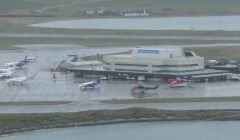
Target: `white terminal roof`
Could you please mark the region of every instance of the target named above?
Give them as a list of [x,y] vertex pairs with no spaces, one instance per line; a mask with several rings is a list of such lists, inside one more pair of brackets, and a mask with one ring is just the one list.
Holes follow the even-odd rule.
[[132,54],[131,52],[132,57],[150,57],[167,58],[171,57],[174,58],[184,57],[183,50],[182,48],[175,48],[167,47],[164,47],[160,48],[133,48],[132,50]]

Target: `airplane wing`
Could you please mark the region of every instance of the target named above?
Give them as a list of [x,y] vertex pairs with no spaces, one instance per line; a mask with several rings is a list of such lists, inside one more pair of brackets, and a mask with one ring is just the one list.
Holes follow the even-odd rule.
[[6,83],[14,82],[14,78],[10,79],[8,79],[7,78]]
[[13,72],[6,72],[4,73],[0,73],[0,78],[7,77],[11,77],[13,74]]
[[8,72],[7,71],[7,69],[0,69],[0,73]]
[[18,78],[7,79],[6,81],[7,83],[14,82],[19,83],[23,82],[27,80],[27,77],[20,77]]
[[15,79],[15,82],[22,82],[26,80],[25,78],[18,78],[20,79]]
[[15,70],[15,65],[6,69],[0,69],[0,73],[8,73],[16,71]]

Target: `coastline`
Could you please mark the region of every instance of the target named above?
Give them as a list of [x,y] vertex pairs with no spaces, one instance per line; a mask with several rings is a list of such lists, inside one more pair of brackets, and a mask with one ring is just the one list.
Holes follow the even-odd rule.
[[[10,114],[10,120],[12,116],[16,115],[14,118],[18,120],[17,125],[8,124],[12,127],[4,128],[0,127],[0,136],[6,136],[14,134],[19,134],[32,131],[44,129],[64,128],[69,127],[96,126],[94,125],[106,125],[124,123],[150,122],[159,121],[240,121],[240,110],[198,110],[180,111],[158,110],[154,109],[138,108],[128,108],[130,109],[114,110],[106,110],[92,111],[88,111],[73,113],[67,113],[31,114]],[[41,119],[47,119],[48,123],[42,124],[38,124]],[[0,124],[5,124],[1,122],[3,119],[1,114],[0,116]],[[24,116],[24,120],[17,118],[22,115]],[[3,115],[7,120],[9,117],[8,115]],[[54,118],[56,115],[61,117]],[[85,117],[90,118],[84,120]],[[14,123],[13,121],[8,123]],[[16,127],[19,125],[21,127]],[[52,121],[56,121],[53,123]]]

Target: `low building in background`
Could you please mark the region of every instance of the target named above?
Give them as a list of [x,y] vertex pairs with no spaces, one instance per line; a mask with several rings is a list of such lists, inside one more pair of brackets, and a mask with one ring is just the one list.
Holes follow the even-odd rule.
[[125,12],[124,11],[123,16],[128,17],[132,17],[145,16],[150,16],[150,13],[149,13],[145,10],[141,11],[131,11]]

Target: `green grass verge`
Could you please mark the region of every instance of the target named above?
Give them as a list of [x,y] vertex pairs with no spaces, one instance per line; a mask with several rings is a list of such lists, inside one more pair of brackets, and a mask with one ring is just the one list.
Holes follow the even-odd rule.
[[[81,16],[83,11],[88,10],[102,10],[100,9],[111,11],[118,11],[116,12],[125,11],[131,9],[140,10],[144,9],[153,11],[153,15],[164,16],[187,16],[208,15],[235,15],[240,14],[239,6],[240,0],[225,1],[227,0],[180,0],[182,1],[176,0],[130,0],[132,1],[124,0],[103,0],[99,1],[93,0],[87,0],[83,1],[75,0],[50,0],[52,1],[44,0],[18,0],[18,3],[14,0],[1,0],[0,11],[3,14],[7,14],[12,13],[10,14],[39,15],[45,15],[43,14],[58,16]],[[36,11],[41,9],[45,9],[41,14]]]
[[162,110],[139,108],[129,108],[131,109],[111,110],[88,111],[73,113],[56,113],[34,114],[0,114],[0,134],[6,134],[27,131],[40,129],[44,129],[62,127],[68,127],[92,125],[103,124],[117,123],[128,122],[153,120],[156,121],[165,121],[188,120],[240,120],[240,110],[206,110],[190,111],[192,110],[186,111],[174,111]]
[[[228,46],[222,47],[223,46],[219,47],[196,47],[190,48],[192,47],[186,48],[183,49],[186,51],[193,51],[198,55],[204,57],[206,59],[240,59],[240,47],[236,46]],[[94,55],[83,57],[81,58],[84,60],[95,60],[102,61],[103,57],[104,54],[100,54],[98,55]]]
[[207,59],[240,59],[240,47],[236,46],[232,47],[227,46],[229,47],[209,47],[203,48],[199,47],[193,48],[185,48],[185,50],[192,51],[196,52],[199,56],[204,56],[206,60]]
[[22,102],[0,102],[0,106],[25,106],[40,105],[55,105],[68,104],[73,102],[71,101],[24,101]]
[[78,39],[58,38],[40,38],[24,37],[20,38],[16,37],[0,37],[0,49],[2,45],[3,46],[21,45],[26,44],[77,44],[86,46],[91,47],[97,47],[124,46],[153,45],[178,45],[197,44],[213,44],[220,43],[218,44],[225,43],[240,43],[240,41],[220,41],[208,40],[204,41],[200,40],[171,40],[151,39],[147,40],[131,39]]
[[235,101],[239,102],[240,101],[240,97],[190,97],[188,98],[167,98],[149,99],[119,99],[105,100],[101,101],[102,103],[115,104],[132,104],[153,103],[181,103],[198,102],[231,102]]

